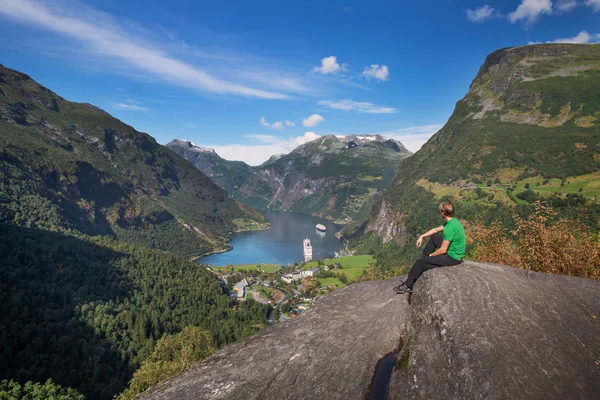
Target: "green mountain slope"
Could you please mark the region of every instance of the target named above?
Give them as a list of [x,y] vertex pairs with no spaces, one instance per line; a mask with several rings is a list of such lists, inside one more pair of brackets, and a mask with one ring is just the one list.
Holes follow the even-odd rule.
[[201,172],[150,137],[115,119],[105,112],[91,105],[68,102],[35,82],[26,75],[0,66],[0,221],[39,229],[75,231],[91,235],[111,235],[117,238],[191,256],[224,246],[229,232],[244,228],[245,223],[266,223],[260,214],[229,199],[226,192],[215,185]]
[[223,160],[210,150],[197,147],[187,141],[173,141],[168,146],[192,162],[221,186],[226,188],[233,198],[251,206],[261,209],[271,208],[315,215],[346,222],[356,219],[369,210],[371,206],[391,183],[395,172],[401,161],[412,154],[399,142],[376,135],[369,135],[338,137],[329,135],[300,146],[287,155],[276,155],[258,167],[250,167],[242,163]]
[[597,197],[600,191],[600,45],[547,44],[505,49],[490,54],[474,80],[467,95],[459,101],[449,121],[416,153],[401,165],[393,182],[379,203],[375,205],[368,221],[348,228],[346,234],[373,238],[385,242],[395,239],[401,243],[440,222],[436,206],[441,199],[451,199],[459,204],[459,216],[466,219],[482,219],[489,221],[509,215],[516,210],[525,214],[540,196],[569,216],[584,218],[588,225],[598,227],[599,220]]

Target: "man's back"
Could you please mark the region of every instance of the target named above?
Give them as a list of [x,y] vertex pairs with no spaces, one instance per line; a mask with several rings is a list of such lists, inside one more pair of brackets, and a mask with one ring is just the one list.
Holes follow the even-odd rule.
[[447,254],[451,257],[456,260],[461,260],[464,258],[466,251],[466,237],[464,229],[462,225],[459,220],[455,218],[451,218],[451,219],[444,223],[443,240],[451,241],[447,251]]

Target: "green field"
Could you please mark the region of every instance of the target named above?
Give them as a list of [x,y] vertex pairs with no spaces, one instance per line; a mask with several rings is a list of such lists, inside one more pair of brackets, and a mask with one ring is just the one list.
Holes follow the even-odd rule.
[[278,264],[246,264],[242,265],[230,265],[221,267],[211,266],[209,267],[216,271],[221,269],[228,268],[233,268],[237,271],[243,270],[244,271],[259,270],[266,273],[274,273],[278,271],[282,266]]
[[319,282],[321,283],[321,286],[330,286],[335,285],[339,288],[347,286],[344,284],[336,278],[319,278]]
[[[363,271],[368,267],[369,263],[373,262],[373,257],[370,255],[359,255],[357,256],[350,256],[324,260],[322,260],[325,265],[329,266],[336,263],[340,263],[343,269],[333,270],[337,273],[342,273],[351,281],[362,275]],[[325,286],[333,284],[340,286],[345,286],[336,278],[323,278],[318,280]],[[302,269],[318,268],[318,261],[312,261],[305,264]],[[329,282],[331,283],[324,283]]]

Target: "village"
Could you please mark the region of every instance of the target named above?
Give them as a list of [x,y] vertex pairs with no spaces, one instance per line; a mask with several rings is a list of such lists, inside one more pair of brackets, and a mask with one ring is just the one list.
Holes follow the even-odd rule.
[[372,261],[372,256],[351,256],[322,260],[312,260],[307,257],[303,263],[295,263],[287,265],[260,264],[219,267],[206,267],[218,276],[225,288],[236,301],[255,301],[272,306],[273,310],[269,318],[269,323],[274,324],[298,316],[315,305],[318,300],[332,291],[350,284],[359,278]]

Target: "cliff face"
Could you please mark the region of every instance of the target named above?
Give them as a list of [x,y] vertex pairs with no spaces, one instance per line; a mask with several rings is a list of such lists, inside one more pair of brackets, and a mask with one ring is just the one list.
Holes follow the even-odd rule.
[[266,330],[253,337],[225,348],[180,376],[143,395],[144,399],[314,399],[367,399],[373,394],[372,380],[378,359],[402,346],[399,365],[393,370],[388,392],[391,399],[535,399],[594,398],[600,391],[600,282],[578,278],[541,274],[498,265],[466,262],[459,266],[442,268],[426,272],[417,283],[410,304],[408,295],[396,295],[392,289],[398,280],[359,283],[334,292],[300,317]]
[[[535,194],[542,196],[559,192],[580,194],[587,201],[597,195],[594,189],[600,180],[600,145],[597,138],[600,131],[598,123],[600,101],[600,45],[547,44],[504,49],[494,52],[487,57],[464,98],[458,102],[452,115],[444,127],[438,132],[417,152],[400,165],[394,180],[381,199],[387,207],[374,207],[368,225],[380,227],[372,230],[378,238],[388,240],[390,230],[401,233],[396,239],[401,239],[404,234],[415,235],[431,223],[420,212],[426,205],[434,205],[447,196],[482,210],[503,206],[513,206],[520,202],[505,189],[510,185],[521,191],[531,187]],[[575,185],[577,181],[585,183],[580,191]],[[382,220],[381,210],[387,210],[386,219]],[[468,181],[475,186],[465,187]],[[484,192],[476,192],[476,186]],[[352,232],[346,232],[346,236],[352,236]]]

